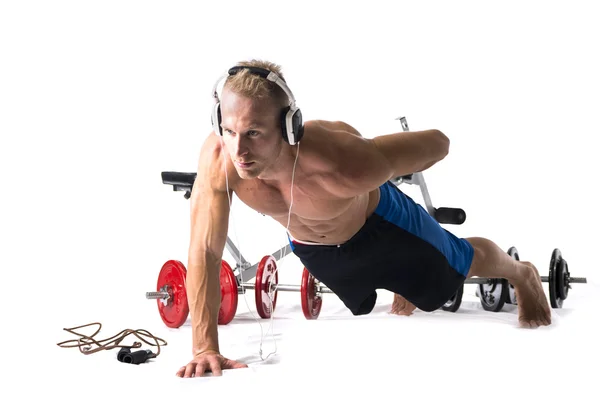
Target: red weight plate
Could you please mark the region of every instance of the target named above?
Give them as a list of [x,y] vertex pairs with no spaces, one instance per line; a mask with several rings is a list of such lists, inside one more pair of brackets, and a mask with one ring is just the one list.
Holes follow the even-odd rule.
[[322,304],[322,297],[317,296],[316,289],[315,279],[305,267],[304,269],[301,284],[301,299],[303,312],[306,319],[317,319],[320,313]]
[[[257,271],[255,283],[255,298],[257,310],[261,318],[266,319],[271,317],[272,311],[275,310],[277,298],[277,292],[275,288],[278,283],[278,273],[275,259],[272,255],[267,255],[262,258],[257,268]],[[271,291],[274,296],[269,296]]]
[[189,308],[187,298],[185,285],[186,275],[186,269],[180,261],[172,260],[168,260],[163,266],[160,271],[157,283],[157,292],[162,288],[166,288],[170,296],[165,305],[161,299],[157,300],[158,304],[159,313],[163,321],[168,327],[177,328],[181,326],[187,319],[189,312]]
[[238,291],[236,278],[229,264],[223,259],[220,272],[221,304],[218,317],[218,324],[225,325],[229,323],[234,317],[237,311],[238,299]]

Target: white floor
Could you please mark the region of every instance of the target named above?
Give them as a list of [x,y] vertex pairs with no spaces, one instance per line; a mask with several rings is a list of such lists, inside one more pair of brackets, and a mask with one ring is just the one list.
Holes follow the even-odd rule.
[[[420,2],[228,1],[169,2],[125,1],[60,1],[0,2],[0,170],[2,185],[0,212],[2,291],[0,399],[140,399],[305,398],[392,397],[396,399],[473,398],[598,399],[600,279],[598,257],[598,150],[593,141],[598,135],[599,59],[596,52],[600,28],[593,2],[455,1]],[[588,285],[574,285],[562,309],[553,310],[553,325],[535,330],[518,329],[516,310],[508,306],[500,313],[484,312],[470,286],[458,312],[416,313],[408,318],[388,314],[392,297],[383,291],[372,314],[354,318],[334,296],[327,296],[319,320],[305,320],[297,293],[280,293],[271,334],[268,321],[253,319],[253,292],[240,300],[236,319],[219,329],[222,354],[249,363],[249,369],[225,371],[224,376],[181,380],[174,373],[191,359],[191,326],[169,330],[160,319],[155,302],[145,299],[144,292],[154,290],[161,263],[172,257],[186,260],[189,233],[189,203],[160,182],[161,171],[195,171],[200,146],[210,129],[213,82],[234,63],[255,57],[279,63],[306,119],[345,120],[367,137],[401,131],[398,116],[406,116],[412,130],[439,128],[451,138],[451,151],[444,161],[424,172],[434,205],[465,208],[467,223],[448,228],[459,236],[487,236],[505,249],[514,246],[545,275],[552,248],[563,250],[572,274],[589,277]],[[74,336],[62,329],[93,322],[103,323],[98,339],[110,337],[125,329],[145,329],[167,341],[158,358],[140,366],[118,363],[115,350],[87,355],[55,345]],[[238,209],[235,219],[243,250],[251,262],[285,242],[282,228],[263,216]],[[294,257],[280,265],[280,283],[299,284],[301,271]],[[261,341],[264,355],[277,350],[266,362],[259,357]]]
[[[34,388],[66,398],[106,398],[182,396],[232,398],[304,397],[349,396],[381,396],[430,398],[441,396],[452,398],[479,396],[489,398],[524,397],[593,399],[598,377],[597,360],[600,355],[596,325],[599,302],[597,281],[574,286],[562,309],[552,309],[552,326],[531,330],[517,328],[516,307],[508,305],[499,313],[485,312],[474,293],[476,286],[468,284],[461,308],[455,313],[440,311],[429,313],[418,311],[408,318],[388,314],[392,298],[389,292],[381,291],[374,311],[367,316],[353,317],[334,295],[326,295],[320,318],[310,321],[303,317],[298,293],[280,292],[270,333],[271,320],[255,320],[254,292],[249,290],[240,300],[235,319],[228,325],[219,327],[221,350],[225,356],[248,363],[249,369],[225,370],[223,376],[183,379],[175,377],[175,371],[189,360],[191,341],[189,320],[179,329],[168,329],[160,319],[153,300],[144,300],[131,305],[132,314],[107,315],[98,339],[108,338],[124,329],[145,329],[168,342],[157,358],[143,365],[123,364],[116,360],[116,349],[83,356],[77,349],[55,348],[44,361],[53,360],[43,371],[44,386]],[[54,329],[51,336],[57,342],[73,338],[71,334]],[[263,356],[276,352],[264,361],[258,356],[262,341]]]

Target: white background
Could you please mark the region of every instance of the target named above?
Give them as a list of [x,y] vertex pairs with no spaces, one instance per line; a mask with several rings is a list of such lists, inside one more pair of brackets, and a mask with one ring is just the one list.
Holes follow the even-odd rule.
[[[359,1],[281,2],[273,1],[177,2],[123,1],[5,1],[0,6],[0,152],[3,285],[3,386],[17,399],[33,393],[92,398],[159,395],[240,397],[362,395],[465,397],[477,392],[502,399],[520,393],[537,396],[592,398],[597,375],[598,239],[597,145],[600,78],[598,11],[591,1],[407,2]],[[463,207],[468,217],[463,225],[446,227],[459,236],[487,236],[504,249],[517,246],[522,260],[532,261],[545,276],[553,248],[561,249],[573,276],[587,276],[589,284],[574,286],[562,310],[553,310],[554,326],[533,331],[518,329],[514,307],[493,315],[482,310],[471,285],[457,314],[417,312],[407,319],[387,314],[392,297],[382,292],[372,315],[353,318],[335,297],[328,296],[318,321],[304,321],[298,294],[281,292],[274,322],[278,353],[263,363],[258,356],[261,327],[252,317],[254,292],[241,299],[235,321],[220,329],[222,353],[250,363],[250,369],[227,371],[224,377],[180,381],[174,372],[189,360],[191,343],[190,322],[177,330],[167,329],[144,293],[155,288],[158,271],[167,259],[187,260],[189,203],[161,182],[161,171],[195,172],[199,148],[210,131],[211,89],[216,79],[238,60],[265,59],[278,63],[306,119],[345,120],[367,137],[402,131],[397,117],[406,116],[411,130],[438,128],[452,140],[448,157],[424,173],[435,206]],[[97,321],[104,325],[97,338],[107,338],[124,329],[147,329],[169,343],[152,363],[137,367],[116,362],[112,350],[85,356],[76,349],[62,349],[55,344],[74,337],[62,329]],[[235,201],[230,235],[251,263],[286,244],[284,228]],[[280,283],[299,284],[301,267],[293,254],[280,262]],[[402,187],[418,201],[423,200],[415,187]],[[265,337],[264,352],[272,351],[272,337]]]

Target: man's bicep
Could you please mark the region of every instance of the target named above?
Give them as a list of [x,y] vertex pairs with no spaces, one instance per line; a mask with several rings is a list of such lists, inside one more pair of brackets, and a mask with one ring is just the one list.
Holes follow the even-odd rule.
[[190,262],[201,261],[196,257],[212,257],[221,259],[226,242],[228,229],[229,213],[230,209],[228,193],[216,190],[207,185],[200,183],[194,189],[190,198],[191,202],[190,213]]
[[196,179],[193,186],[190,198],[190,234],[190,257],[195,258],[194,254],[202,252],[221,258],[226,241],[230,208],[231,190],[226,186],[224,172],[217,166],[221,165],[222,159],[219,155],[218,144],[214,143],[205,143],[201,152]]
[[376,137],[371,140],[383,158],[389,162],[394,172],[394,176],[402,176],[425,170],[442,159],[447,155],[449,146],[449,139],[439,130],[431,129],[429,130],[393,133]]

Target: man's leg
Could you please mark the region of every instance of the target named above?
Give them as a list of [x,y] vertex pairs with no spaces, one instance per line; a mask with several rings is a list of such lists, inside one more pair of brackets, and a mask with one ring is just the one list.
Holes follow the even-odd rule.
[[515,287],[515,291],[518,301],[518,316],[520,325],[524,327],[536,327],[551,324],[550,306],[542,287],[540,275],[534,265],[529,262],[515,260],[492,241],[481,237],[465,238],[474,248],[474,257],[467,277],[505,278]]

